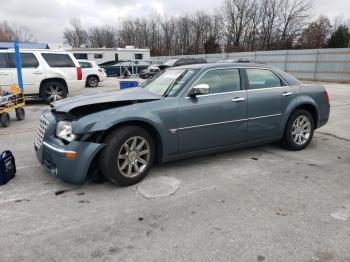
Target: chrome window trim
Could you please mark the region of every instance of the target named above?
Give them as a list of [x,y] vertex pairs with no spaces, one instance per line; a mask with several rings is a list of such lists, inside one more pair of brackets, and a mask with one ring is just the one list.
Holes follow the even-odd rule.
[[282,89],[287,87],[289,86],[281,86],[279,87],[274,87],[262,88],[258,89],[260,88],[256,89],[248,89],[247,92],[257,91],[261,90],[265,90],[278,89]]
[[[241,92],[246,92],[246,90],[239,90],[235,91],[226,92],[216,93],[211,94],[199,95],[195,96],[198,98],[205,97],[214,96],[226,94],[231,94]],[[185,99],[191,99],[191,97],[187,96],[186,95]]]
[[[238,69],[236,70],[242,69],[246,70],[247,69],[256,69],[267,70],[271,72],[277,76],[282,82],[285,86],[277,87],[273,87],[257,89],[243,89],[235,91],[231,91],[233,92],[246,91],[265,90],[280,88],[284,88],[289,86],[289,83],[277,72],[273,70],[273,68],[266,67],[252,66],[241,66],[239,67],[236,65],[232,67],[224,67],[212,68],[207,70],[200,74],[196,80],[188,87],[187,91],[184,91],[185,95],[183,95],[186,99],[190,98],[188,95],[191,90],[197,83],[204,74],[208,72],[213,70],[232,69]],[[232,93],[230,92],[227,92],[223,93],[216,93],[219,94]],[[213,94],[208,94],[211,95],[215,95]]]
[[268,115],[257,117],[247,118],[243,119],[233,120],[229,121],[219,122],[207,124],[197,125],[185,127],[183,127],[175,129],[169,129],[170,133],[175,134],[177,131],[191,129],[202,127],[206,127],[211,126],[224,124],[231,123],[247,121],[252,120],[267,118],[272,117],[280,116],[283,114],[279,113],[277,114]]

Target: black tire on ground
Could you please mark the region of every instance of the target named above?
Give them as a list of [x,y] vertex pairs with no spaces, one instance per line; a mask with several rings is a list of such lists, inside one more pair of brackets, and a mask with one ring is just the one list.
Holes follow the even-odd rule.
[[17,108],[15,109],[16,115],[17,120],[20,121],[24,120],[25,118],[25,112],[24,108],[20,107],[22,108]]
[[10,124],[10,116],[6,111],[5,113],[1,113],[0,116],[0,122],[2,127],[8,127]]
[[99,80],[97,76],[89,76],[86,81],[86,86],[89,87],[97,87],[99,82]]
[[[137,183],[144,179],[149,172],[153,164],[155,157],[155,147],[154,140],[150,134],[143,128],[136,126],[126,126],[117,129],[108,134],[104,141],[106,145],[99,157],[99,165],[103,175],[105,178],[114,183],[123,186],[129,186]],[[142,145],[142,138],[146,143],[141,147],[136,146],[138,142]],[[146,164],[140,162],[138,156],[142,154],[143,160]],[[126,143],[131,151],[124,151]],[[131,176],[127,176],[129,173],[128,169],[131,165]],[[133,143],[135,137],[140,140],[136,140],[135,145]],[[122,168],[126,162],[125,170]],[[146,150],[150,154],[145,155]],[[137,156],[132,152],[138,152]],[[133,165],[137,165],[137,169],[139,172],[136,171],[136,166]],[[127,172],[127,174],[123,174],[123,172]]]
[[56,81],[49,81],[51,82],[46,82],[42,87],[40,95],[45,101],[45,102],[49,104],[49,103],[63,99],[67,97],[68,91],[66,87],[62,82]]
[[[292,113],[287,123],[284,135],[282,139],[282,143],[283,147],[287,149],[292,151],[296,151],[301,150],[307,147],[311,141],[313,137],[314,131],[314,121],[312,116],[310,112],[302,109],[303,110],[298,110]],[[298,119],[300,124],[297,123]],[[308,121],[308,124],[305,122]]]

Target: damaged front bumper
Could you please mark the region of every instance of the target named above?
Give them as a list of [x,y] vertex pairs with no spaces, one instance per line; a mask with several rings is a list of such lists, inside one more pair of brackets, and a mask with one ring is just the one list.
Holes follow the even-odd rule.
[[40,147],[34,144],[37,158],[41,165],[48,169],[51,174],[58,177],[66,182],[76,184],[83,184],[88,174],[89,168],[98,152],[103,148],[104,144],[100,144],[91,142],[86,142],[74,141],[66,145],[59,139],[54,137],[51,137],[42,143]]

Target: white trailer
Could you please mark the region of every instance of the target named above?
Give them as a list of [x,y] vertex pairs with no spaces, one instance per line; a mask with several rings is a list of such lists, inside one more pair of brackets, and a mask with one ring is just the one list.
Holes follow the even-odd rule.
[[69,49],[66,51],[72,52],[75,57],[80,60],[87,60],[94,61],[98,64],[118,62],[125,61],[143,61],[147,62],[151,60],[150,53],[150,49],[139,49],[132,46],[128,46],[124,48],[81,48]]

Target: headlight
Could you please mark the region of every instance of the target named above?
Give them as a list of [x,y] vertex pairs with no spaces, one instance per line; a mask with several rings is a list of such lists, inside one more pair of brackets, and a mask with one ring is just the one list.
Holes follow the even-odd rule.
[[66,141],[69,142],[73,141],[75,139],[75,135],[73,133],[72,126],[71,122],[65,121],[59,121],[56,128],[56,136],[61,139]]

